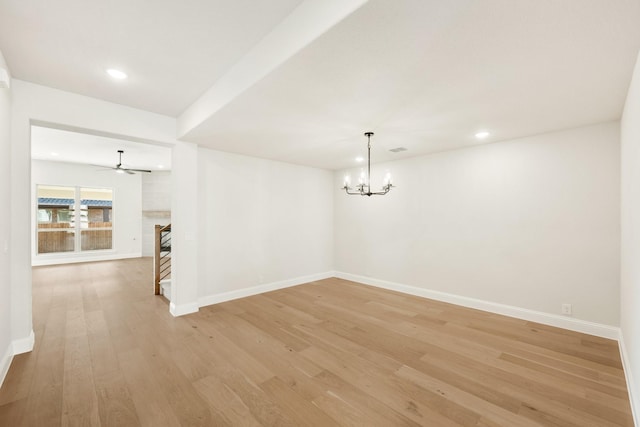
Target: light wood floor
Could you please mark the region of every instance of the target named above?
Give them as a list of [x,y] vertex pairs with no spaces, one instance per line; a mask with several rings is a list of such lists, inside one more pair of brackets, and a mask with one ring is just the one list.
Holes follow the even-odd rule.
[[34,328],[37,342],[33,353],[16,356],[0,393],[0,426],[237,426],[329,426],[336,425],[385,426],[408,425],[439,426],[633,426],[627,394],[616,342],[391,292],[337,279],[330,279],[208,307],[193,315],[173,319],[163,298],[151,295],[152,268],[150,259],[132,260],[34,268],[33,282]]

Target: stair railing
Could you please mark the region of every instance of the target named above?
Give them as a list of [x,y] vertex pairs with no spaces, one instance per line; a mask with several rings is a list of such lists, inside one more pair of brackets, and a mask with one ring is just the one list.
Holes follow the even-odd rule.
[[154,262],[155,276],[154,291],[155,295],[159,295],[161,281],[170,278],[171,272],[171,223],[165,226],[155,225],[155,253]]

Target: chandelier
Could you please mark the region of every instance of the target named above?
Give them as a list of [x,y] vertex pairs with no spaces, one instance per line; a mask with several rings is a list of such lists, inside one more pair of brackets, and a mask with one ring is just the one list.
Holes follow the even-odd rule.
[[370,196],[375,195],[384,195],[388,193],[393,186],[391,180],[391,175],[387,173],[384,179],[384,184],[381,191],[373,192],[371,191],[370,178],[370,170],[371,166],[370,155],[371,147],[370,138],[375,134],[372,132],[365,132],[364,134],[368,140],[368,155],[367,162],[368,160],[366,176],[364,170],[360,173],[359,181],[355,188],[350,186],[350,182],[351,180],[349,175],[345,176],[345,178],[342,189],[344,189],[347,194],[352,195]]

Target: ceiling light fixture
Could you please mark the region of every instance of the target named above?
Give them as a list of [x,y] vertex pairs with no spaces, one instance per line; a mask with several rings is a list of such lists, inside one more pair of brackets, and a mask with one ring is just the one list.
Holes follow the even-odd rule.
[[393,186],[391,180],[390,172],[385,175],[384,184],[381,191],[375,192],[371,192],[370,179],[370,155],[371,147],[370,138],[375,134],[372,132],[365,132],[364,134],[368,140],[368,163],[366,175],[363,169],[361,172],[358,185],[354,186],[356,191],[351,191],[355,189],[350,187],[350,177],[348,174],[345,178],[342,189],[344,189],[347,194],[352,195],[370,196],[373,195],[384,195],[388,193]]
[[115,79],[122,80],[127,78],[127,74],[122,71],[115,69],[107,69],[106,71],[111,77]]
[[122,150],[117,150],[119,156],[119,160],[115,167],[106,166],[98,165],[92,165],[99,167],[113,170],[117,173],[135,174],[135,172],[146,173],[151,173],[151,170],[136,169],[132,168],[123,167],[122,162],[122,154],[125,152]]
[[490,134],[488,131],[480,131],[475,134],[476,139],[481,140],[483,140],[487,138]]
[[365,159],[361,156],[359,156],[355,158],[355,161],[359,163],[363,161]]

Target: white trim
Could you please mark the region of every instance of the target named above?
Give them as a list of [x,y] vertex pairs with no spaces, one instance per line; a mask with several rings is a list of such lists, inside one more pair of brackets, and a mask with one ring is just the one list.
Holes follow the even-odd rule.
[[170,301],[171,299],[171,279],[164,279],[160,281],[160,292],[166,299]]
[[5,379],[13,359],[13,348],[12,343],[9,343],[6,351],[4,356],[0,360],[0,387],[1,387]]
[[77,252],[75,256],[67,258],[62,257],[48,258],[38,258],[42,256],[41,254],[32,260],[32,266],[40,266],[64,264],[79,263],[87,262],[106,261],[123,259],[138,258],[142,257],[141,251],[136,253],[122,254],[115,253],[111,254],[93,254],[85,256],[78,256]]
[[170,313],[175,317],[177,317],[197,312],[199,311],[199,307],[197,303],[194,302],[185,304],[177,305],[171,301],[170,306]]
[[16,355],[29,352],[33,350],[35,342],[35,335],[32,329],[29,336],[21,339],[14,340],[12,343],[13,355]]
[[227,292],[207,296],[199,298],[199,306],[201,307],[215,304],[232,300],[260,294],[267,292],[303,284],[328,278],[335,277],[335,272],[329,271],[330,272],[318,273],[313,275],[303,276],[291,279],[269,283]]
[[391,282],[343,272],[336,272],[336,277],[390,290],[445,302],[526,320],[592,335],[615,340],[619,339],[619,328],[617,327],[533,310],[472,298]]
[[32,351],[35,343],[35,335],[32,329],[29,336],[25,338],[14,340],[10,342],[4,355],[0,361],[0,386],[2,386],[12,362],[14,356],[20,354]]
[[638,404],[634,399],[634,396],[640,396],[640,394],[636,392],[635,386],[631,372],[631,366],[630,359],[627,352],[624,340],[624,335],[621,330],[618,338],[620,354],[625,375],[626,382],[634,425],[640,426],[640,408]]

